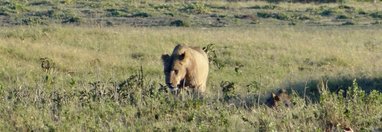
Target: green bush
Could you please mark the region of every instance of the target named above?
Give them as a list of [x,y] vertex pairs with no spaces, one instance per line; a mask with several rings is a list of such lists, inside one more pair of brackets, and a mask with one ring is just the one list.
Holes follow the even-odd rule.
[[[325,85],[322,85],[321,90],[321,94],[320,101],[322,112],[324,113],[322,117],[324,121],[332,123],[334,125],[340,125],[349,126],[357,129],[358,130],[369,130],[369,131],[373,130],[373,126],[381,126],[380,120],[382,119],[382,111],[379,110],[382,105],[382,95],[379,91],[374,90],[368,94],[360,88],[355,79],[352,84],[354,85],[344,90],[339,90],[338,93],[330,92]],[[360,120],[364,123],[359,123]]]
[[266,18],[272,18],[280,20],[291,20],[292,18],[292,16],[290,14],[281,12],[257,12],[257,16],[259,17]]
[[111,8],[113,9],[106,9],[107,15],[106,13],[107,16],[118,17],[127,17],[128,16],[127,11],[127,9],[117,9]]
[[185,20],[175,20],[170,23],[171,26],[182,27],[189,27],[190,26],[190,22],[189,22]]
[[325,8],[327,9],[323,9],[320,13],[321,16],[330,16],[334,15],[338,13],[338,11],[332,8]]
[[374,18],[382,19],[382,11],[376,11],[378,12],[374,12],[369,15]]
[[137,12],[133,14],[132,17],[147,17],[152,16],[148,13],[144,12]]
[[206,14],[210,12],[210,10],[208,6],[207,6],[202,2],[192,2],[190,3],[185,3],[181,9],[179,10],[181,11],[189,13],[204,14]]

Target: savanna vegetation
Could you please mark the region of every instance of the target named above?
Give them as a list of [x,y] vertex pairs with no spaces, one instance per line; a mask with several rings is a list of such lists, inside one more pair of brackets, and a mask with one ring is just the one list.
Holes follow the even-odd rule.
[[[286,1],[282,3],[276,3],[280,0],[274,0],[274,2],[257,2],[249,1],[245,2],[241,1],[237,2],[217,1],[171,1],[167,2],[161,1],[135,1],[113,0],[107,1],[89,0],[4,0],[0,2],[0,19],[1,25],[44,25],[57,24],[115,26],[119,25],[140,26],[153,26],[214,27],[229,27],[244,26],[267,25],[380,25],[382,17],[382,9],[378,3],[374,4],[370,2],[359,2],[347,0],[339,0],[335,3],[323,3],[319,4],[311,3],[294,3]],[[331,2],[335,2],[331,0],[320,0],[318,2]],[[307,2],[313,0],[301,0]]]
[[[316,4],[248,2],[202,1],[191,2],[133,1],[87,1],[83,0],[45,1],[35,1],[2,1],[0,5],[0,97],[0,130],[5,131],[323,131],[327,130],[341,131],[345,128],[351,128],[355,131],[381,131],[382,127],[382,45],[381,8],[371,3],[348,2]],[[185,89],[177,95],[170,93],[165,85],[161,57],[162,53],[170,53],[177,43],[204,47],[210,58],[210,72],[207,85],[207,93],[202,97],[190,94]],[[292,107],[287,108],[283,107],[271,108],[265,104],[271,93],[284,88],[292,98]]]

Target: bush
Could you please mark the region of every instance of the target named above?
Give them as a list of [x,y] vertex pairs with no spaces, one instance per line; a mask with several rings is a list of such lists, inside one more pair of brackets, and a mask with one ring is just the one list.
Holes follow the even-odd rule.
[[323,121],[327,122],[331,125],[343,127],[351,127],[357,130],[372,130],[374,127],[382,125],[380,121],[382,118],[382,111],[379,110],[382,105],[382,94],[375,90],[374,90],[368,95],[360,88],[355,79],[352,86],[345,90],[339,90],[338,93],[331,93],[325,85],[321,85],[321,91],[320,104],[322,105],[321,109],[324,114],[322,115]]
[[80,17],[72,16],[67,16],[69,17],[65,17],[62,19],[62,23],[80,23],[81,21]]
[[204,14],[209,13],[210,11],[209,7],[204,4],[205,3],[199,2],[190,2],[192,3],[187,3],[184,5],[183,6],[180,10],[181,11],[189,13]]
[[330,16],[335,14],[338,12],[335,10],[330,8],[328,9],[323,9],[320,13],[321,16]]
[[376,18],[382,19],[382,11],[376,11],[378,12],[374,12],[370,14],[371,17]]
[[187,21],[183,20],[174,20],[176,21],[172,21],[170,24],[171,26],[182,27],[189,27],[190,25],[191,24]]
[[236,87],[234,82],[226,81],[222,81],[220,84],[221,89],[222,87],[223,97],[224,101],[228,101],[232,99],[236,99],[238,97],[236,93],[235,92]]
[[351,17],[347,15],[343,14],[341,14],[337,16],[336,19],[351,19]]
[[145,12],[137,12],[133,14],[132,17],[147,17],[151,16],[151,15]]
[[267,18],[272,18],[280,20],[291,20],[292,18],[293,17],[289,14],[280,12],[279,13],[275,12],[277,13],[267,12],[258,12],[257,15],[258,17]]
[[106,9],[107,13],[106,15],[108,16],[119,17],[124,17],[129,16],[127,14],[127,10],[119,9]]

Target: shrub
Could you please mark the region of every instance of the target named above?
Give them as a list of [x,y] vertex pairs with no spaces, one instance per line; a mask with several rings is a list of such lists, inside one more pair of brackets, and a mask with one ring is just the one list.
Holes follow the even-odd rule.
[[323,9],[320,13],[321,16],[329,16],[333,15],[337,13],[337,11],[333,9]]
[[382,105],[382,94],[375,90],[374,90],[368,95],[360,88],[355,79],[352,86],[345,90],[339,90],[338,93],[333,93],[328,90],[327,86],[322,82],[321,89],[320,103],[322,106],[321,110],[324,114],[322,115],[323,121],[327,122],[331,125],[343,127],[351,127],[357,130],[361,129],[366,130],[371,130],[375,127],[381,125],[380,121],[378,121],[382,119],[382,111],[379,110]]
[[265,18],[269,18],[272,17],[272,13],[268,12],[258,12],[257,15],[259,17]]
[[62,23],[80,23],[81,21],[80,17],[72,16],[67,16],[69,17],[64,17],[62,21]]
[[176,21],[172,21],[170,24],[171,26],[182,27],[189,27],[190,25],[191,24],[187,21],[183,20],[174,20]]
[[210,11],[209,7],[204,4],[205,3],[199,2],[190,2],[192,3],[187,3],[183,5],[183,7],[179,10],[181,11],[189,13],[204,14],[209,13]]
[[223,99],[226,101],[237,98],[238,97],[235,92],[235,83],[233,82],[227,81],[223,81],[220,83],[220,87],[222,88],[223,95]]
[[203,50],[207,53],[210,64],[211,63],[219,69],[223,69],[221,68],[225,67],[225,63],[221,60],[218,58],[217,53],[215,48],[215,44],[208,44],[207,46],[203,47]]
[[108,16],[117,17],[124,17],[129,16],[127,14],[127,10],[115,9],[106,9],[107,13],[106,15]]
[[376,18],[382,19],[382,11],[376,11],[378,12],[374,12],[370,14],[371,17]]
[[137,12],[133,14],[132,17],[147,17],[151,16],[151,15],[145,12]]
[[352,21],[351,20],[347,21],[341,24],[344,25],[352,25],[356,24]]
[[347,15],[343,14],[341,14],[337,16],[336,19],[351,19],[351,17]]
[[287,13],[277,12],[271,13],[273,12],[258,12],[257,15],[258,17],[267,18],[272,18],[280,20],[291,20],[292,18],[292,16],[291,15]]

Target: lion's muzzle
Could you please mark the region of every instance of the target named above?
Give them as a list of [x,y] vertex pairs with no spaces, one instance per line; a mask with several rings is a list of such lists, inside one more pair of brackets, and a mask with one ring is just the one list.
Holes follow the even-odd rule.
[[172,83],[166,83],[168,87],[169,87],[171,91],[175,91],[179,89],[178,88],[177,86],[173,86]]

